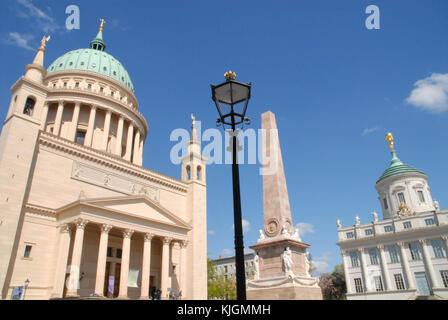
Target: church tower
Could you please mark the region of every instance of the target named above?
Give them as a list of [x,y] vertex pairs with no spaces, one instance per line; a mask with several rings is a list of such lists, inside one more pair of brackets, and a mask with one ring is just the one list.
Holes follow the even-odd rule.
[[181,160],[182,164],[182,176],[181,180],[188,184],[187,208],[187,221],[192,227],[195,232],[191,234],[188,240],[193,248],[189,252],[188,259],[192,266],[193,273],[188,276],[187,288],[191,290],[193,299],[208,299],[204,295],[207,291],[207,237],[206,204],[206,163],[207,159],[201,155],[201,143],[197,136],[196,122],[195,117],[191,114],[192,124],[192,128],[190,138],[188,142],[187,153]]
[[36,145],[42,118],[44,111],[44,106],[47,94],[42,80],[46,75],[46,71],[43,66],[46,43],[51,37],[44,37],[32,64],[28,64],[25,69],[26,73],[11,87],[12,95],[6,119],[3,126],[0,138],[0,185],[0,218],[2,222],[2,230],[0,234],[0,257],[11,257],[7,259],[0,259],[0,285],[2,289],[2,297],[4,298],[8,291],[8,280],[11,276],[13,263],[20,233],[20,227],[23,219],[22,210],[30,182],[29,176],[33,166],[33,160],[37,151]]
[[411,214],[431,211],[435,211],[434,203],[431,194],[427,175],[421,171],[409,165],[403,163],[398,157],[394,145],[394,139],[391,133],[387,133],[386,139],[389,143],[391,151],[392,158],[390,166],[383,173],[376,183],[375,187],[378,193],[381,204],[384,219],[391,219],[400,214]]

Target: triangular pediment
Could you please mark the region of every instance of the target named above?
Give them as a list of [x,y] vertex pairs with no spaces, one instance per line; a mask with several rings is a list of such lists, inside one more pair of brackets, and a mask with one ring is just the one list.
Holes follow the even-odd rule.
[[84,199],[70,205],[67,207],[79,206],[77,205],[84,206],[94,207],[102,210],[109,211],[123,215],[127,215],[140,218],[165,225],[183,228],[186,229],[192,229],[192,227],[185,221],[156,202],[145,196],[123,196],[125,197],[104,198],[88,199]]

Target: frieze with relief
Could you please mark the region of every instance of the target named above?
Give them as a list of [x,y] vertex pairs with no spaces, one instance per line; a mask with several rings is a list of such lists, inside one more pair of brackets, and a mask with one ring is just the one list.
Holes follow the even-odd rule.
[[130,195],[145,195],[152,200],[159,202],[159,189],[153,187],[122,176],[118,175],[75,161],[73,163],[71,178],[77,180],[93,184],[98,186],[107,188]]

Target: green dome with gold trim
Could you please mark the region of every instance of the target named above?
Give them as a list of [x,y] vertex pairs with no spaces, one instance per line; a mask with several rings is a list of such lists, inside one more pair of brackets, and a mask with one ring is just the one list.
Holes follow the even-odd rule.
[[121,63],[111,55],[104,51],[106,46],[102,38],[102,25],[96,37],[90,42],[90,48],[79,49],[71,51],[57,58],[47,69],[47,74],[63,71],[83,71],[96,73],[110,78],[120,83],[133,92],[134,92],[134,86],[128,73]]

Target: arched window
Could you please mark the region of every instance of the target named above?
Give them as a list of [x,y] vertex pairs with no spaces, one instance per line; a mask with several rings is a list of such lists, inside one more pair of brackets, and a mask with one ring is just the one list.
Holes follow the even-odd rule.
[[28,97],[26,101],[25,106],[23,111],[23,115],[24,114],[31,116],[32,116],[35,103],[35,100],[33,98],[29,97]]
[[191,170],[190,166],[187,166],[186,169],[187,180],[190,180],[191,178]]
[[197,169],[197,180],[198,180],[200,181],[202,177],[201,166],[198,166]]

